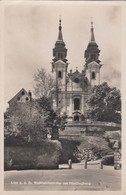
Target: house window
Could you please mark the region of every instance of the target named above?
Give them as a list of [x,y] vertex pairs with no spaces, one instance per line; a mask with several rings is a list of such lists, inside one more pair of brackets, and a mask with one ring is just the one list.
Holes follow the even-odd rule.
[[95,79],[95,72],[92,72],[92,79]]
[[26,97],[26,101],[28,101],[28,97]]
[[20,97],[18,97],[17,99],[19,102],[20,98]]
[[60,70],[58,73],[58,78],[62,78],[62,72]]
[[79,98],[75,98],[74,101],[74,110],[79,110],[80,108],[80,99]]
[[74,121],[79,121],[79,116],[74,116]]
[[22,95],[26,94],[24,93],[26,92],[22,91]]

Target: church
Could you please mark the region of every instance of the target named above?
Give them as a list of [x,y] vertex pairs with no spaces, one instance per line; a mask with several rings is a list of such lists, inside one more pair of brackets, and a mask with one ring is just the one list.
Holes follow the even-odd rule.
[[87,108],[86,102],[91,93],[91,88],[95,85],[99,85],[100,83],[100,70],[102,65],[99,59],[100,50],[99,49],[97,44],[95,40],[93,22],[91,22],[91,35],[90,40],[86,49],[84,53],[85,63],[84,67],[82,67],[82,72],[80,72],[76,69],[75,73],[74,71],[73,73],[71,69],[68,73],[68,68],[67,51],[65,43],[63,39],[62,31],[61,20],[59,20],[59,28],[58,39],[55,44],[55,46],[53,49],[53,57],[54,57],[52,61],[52,72],[54,76],[56,84],[56,90],[52,92],[52,101],[53,109],[55,110],[59,110],[61,114],[66,113],[68,117],[68,120],[72,122],[73,121],[80,122],[82,119],[82,117],[85,117]]

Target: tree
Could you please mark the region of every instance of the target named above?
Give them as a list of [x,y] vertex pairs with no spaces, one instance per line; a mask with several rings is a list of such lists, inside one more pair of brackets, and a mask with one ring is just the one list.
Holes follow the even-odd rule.
[[56,85],[55,81],[52,76],[53,75],[48,74],[44,68],[40,68],[42,69],[37,69],[37,71],[34,75],[34,83],[35,81],[34,89],[34,93],[37,98],[40,98],[44,96],[49,97],[50,97],[52,89],[53,90],[54,88],[54,90],[56,89]]
[[[34,88],[34,92],[35,96],[39,99],[37,101],[39,102],[40,106],[40,107],[44,105],[45,107],[47,104],[47,108],[49,105],[50,107],[47,111],[48,112],[48,116],[46,120],[46,126],[48,130],[48,132],[51,136],[51,139],[58,139],[59,137],[59,130],[63,130],[65,126],[66,122],[66,118],[67,118],[66,114],[63,114],[61,117],[58,109],[55,113],[54,110],[51,108],[51,94],[54,93],[56,94],[57,102],[57,106],[58,104],[58,99],[59,89],[56,83],[56,82],[52,76],[53,75],[48,74],[45,69],[41,68],[40,70],[39,68],[34,76],[35,85]],[[45,103],[43,101],[44,99]]]
[[51,134],[51,139],[58,139],[59,137],[59,129],[63,130],[65,126],[66,120],[66,115],[60,116],[57,111],[57,113],[52,110],[50,102],[47,97],[43,96],[43,97],[29,102],[21,103],[21,102],[17,104],[16,103],[14,107],[11,107],[5,112],[4,117],[5,118],[4,122],[5,128],[4,127],[5,139],[6,143],[9,142],[14,142],[18,140],[18,141],[23,143],[25,142],[29,142],[34,143],[41,142],[42,140],[47,138],[47,133]]
[[46,127],[47,127],[49,131],[47,132],[51,135],[51,139],[55,140],[56,138],[58,141],[59,137],[59,130],[64,130],[67,122],[67,117],[66,113],[63,113],[62,117],[58,112],[54,112],[52,109],[49,113],[49,114],[46,120]]
[[102,121],[115,122],[120,123],[121,121],[121,95],[119,90],[114,87],[115,88],[111,88],[105,81],[103,84],[96,86],[93,87],[91,93],[91,94],[87,102],[88,108],[87,115],[92,119]]
[[40,142],[41,140],[46,138],[46,127],[45,120],[47,116],[46,110],[44,108],[40,108],[40,107],[38,102],[34,100],[34,101],[23,103],[21,103],[15,104],[15,106],[8,109],[8,110],[5,114],[5,139],[8,140],[12,140],[19,139],[24,142]]
[[59,130],[64,130],[65,128],[65,126],[67,122],[67,117],[66,113],[64,113],[61,115],[60,116],[60,112],[59,110],[55,111],[53,110],[51,105],[50,98],[48,98],[45,96],[41,97],[43,98],[36,99],[36,100],[39,105],[39,109],[40,113],[44,113],[43,112],[44,109],[46,113],[45,121],[44,121],[46,129],[47,129],[47,134],[50,134],[51,138],[51,139],[56,140],[60,139],[59,138]]

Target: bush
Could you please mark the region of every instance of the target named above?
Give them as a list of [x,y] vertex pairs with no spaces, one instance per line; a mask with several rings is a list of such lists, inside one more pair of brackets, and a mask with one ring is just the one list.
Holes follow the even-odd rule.
[[[80,137],[70,138],[70,137],[66,139],[60,139],[62,146],[62,150],[61,154],[62,154],[60,158],[60,163],[64,163],[68,162],[68,159],[72,159],[72,162],[78,162],[86,158],[87,155],[88,157],[89,155],[88,160],[95,159],[93,158],[99,159],[111,152],[113,151],[108,147],[108,142],[101,138],[97,137],[90,136],[86,136],[84,137]],[[88,152],[89,150],[89,154],[88,156]]]
[[114,155],[108,155],[106,157],[105,155],[102,159],[103,161],[103,165],[114,165]]
[[33,169],[51,169],[58,168],[59,161],[59,157],[61,152],[61,146],[60,142],[56,141],[45,141],[43,140],[39,146],[38,144],[34,145],[35,146],[29,144],[29,145],[16,146],[16,148],[13,144],[13,146],[6,146],[4,151],[5,163],[5,170],[10,170]]

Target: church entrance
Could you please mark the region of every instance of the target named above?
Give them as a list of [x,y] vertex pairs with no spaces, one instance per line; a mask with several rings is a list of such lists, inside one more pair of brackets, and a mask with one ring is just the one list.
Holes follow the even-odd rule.
[[80,99],[79,98],[75,98],[74,101],[74,110],[80,110]]
[[79,116],[75,115],[74,117],[74,121],[77,121],[75,122],[79,121]]

